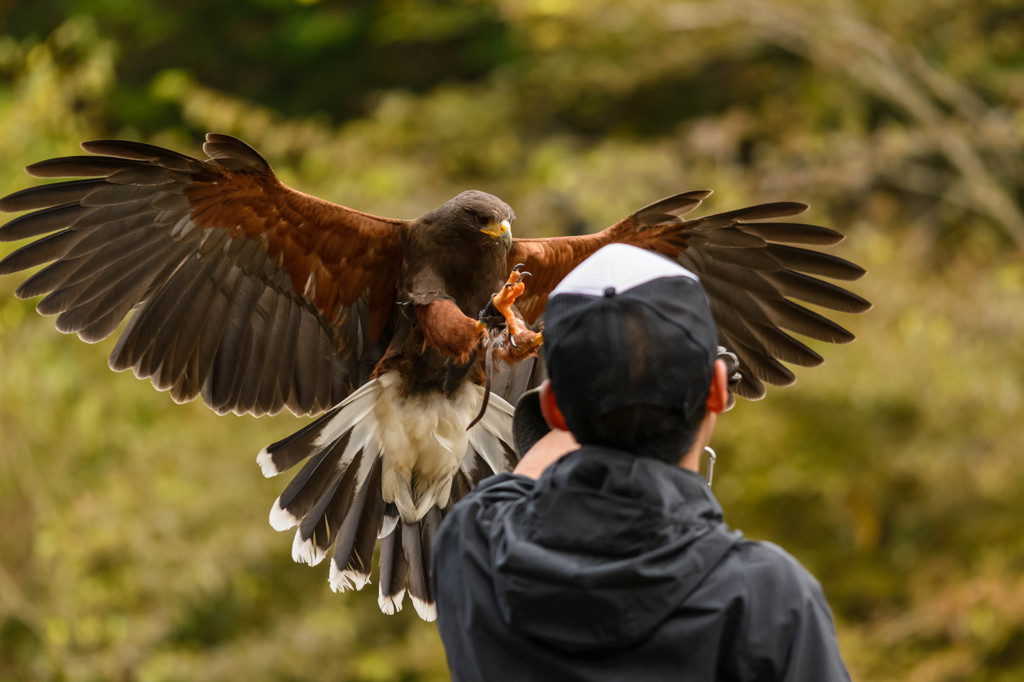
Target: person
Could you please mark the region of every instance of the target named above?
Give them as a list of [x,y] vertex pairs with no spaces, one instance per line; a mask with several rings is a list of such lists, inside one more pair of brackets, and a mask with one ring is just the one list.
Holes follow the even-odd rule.
[[453,507],[437,533],[431,559],[440,633],[454,680],[805,680],[819,682],[850,679],[839,652],[830,611],[818,582],[792,557],[776,545],[748,540],[724,524],[721,509],[699,469],[701,455],[730,400],[726,365],[718,356],[717,334],[706,296],[696,276],[668,259],[632,246],[611,244],[584,261],[554,289],[547,304],[544,352],[550,378],[520,400],[513,425],[516,445],[525,454],[514,471],[489,478]]

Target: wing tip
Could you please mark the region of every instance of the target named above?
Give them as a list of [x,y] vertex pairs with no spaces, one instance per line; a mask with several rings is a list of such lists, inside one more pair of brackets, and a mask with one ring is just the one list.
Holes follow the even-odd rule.
[[215,133],[206,133],[203,151],[212,159],[233,170],[243,169],[248,170],[265,171],[270,170],[270,165],[255,149],[243,141],[230,135]]
[[677,218],[690,212],[700,205],[702,201],[712,194],[713,190],[693,190],[672,195],[659,199],[635,211],[632,215],[633,219],[644,222],[665,216],[673,216]]

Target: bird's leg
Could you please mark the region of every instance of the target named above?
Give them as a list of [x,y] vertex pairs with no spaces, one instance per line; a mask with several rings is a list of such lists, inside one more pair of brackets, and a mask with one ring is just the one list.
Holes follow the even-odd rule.
[[521,280],[532,273],[520,271],[524,264],[519,263],[515,266],[511,272],[506,283],[499,292],[492,297],[492,303],[496,309],[504,318],[510,338],[514,339],[518,335],[525,330],[511,308],[515,301],[525,290],[525,283]]
[[543,337],[541,332],[535,332],[525,329],[516,336],[509,336],[509,345],[505,348],[499,348],[496,352],[497,357],[509,364],[513,364],[534,355],[543,343]]
[[481,320],[477,325],[478,332],[487,329],[487,320],[503,320],[506,328],[509,348],[498,354],[506,361],[514,362],[532,355],[542,343],[542,335],[527,329],[512,309],[514,302],[525,290],[524,277],[531,273],[520,270],[524,264],[516,264],[501,290],[493,296],[487,307],[481,314]]
[[511,338],[521,333],[525,329],[511,308],[515,301],[525,291],[525,284],[521,281],[523,277],[532,273],[519,271],[523,264],[517,264],[510,274],[507,281],[499,291],[493,295],[485,308],[481,311],[477,325],[477,331],[482,332],[490,326],[494,325],[499,326],[503,322]]

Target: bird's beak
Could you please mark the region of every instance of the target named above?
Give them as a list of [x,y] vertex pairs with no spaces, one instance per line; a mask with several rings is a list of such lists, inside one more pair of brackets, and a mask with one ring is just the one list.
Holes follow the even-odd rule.
[[512,244],[512,235],[510,222],[506,219],[498,223],[490,222],[486,228],[481,229],[481,232],[490,236],[497,241],[499,241],[504,245],[506,249],[510,249]]

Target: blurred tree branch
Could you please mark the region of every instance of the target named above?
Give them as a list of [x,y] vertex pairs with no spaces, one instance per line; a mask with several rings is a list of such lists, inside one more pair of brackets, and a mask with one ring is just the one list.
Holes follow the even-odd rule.
[[[839,73],[902,110],[921,131],[932,148],[942,154],[958,174],[955,188],[972,199],[972,207],[995,222],[1024,251],[1024,216],[1015,198],[1024,172],[1021,140],[1006,112],[986,105],[978,96],[946,74],[931,66],[916,49],[905,43],[897,43],[861,18],[849,2],[831,2],[827,10],[820,4],[766,3],[755,0],[724,0],[733,15],[742,17],[757,29],[762,40],[801,55],[822,68]],[[930,186],[939,198],[946,196],[946,183],[918,183],[918,191]],[[1007,171],[1001,179],[990,162],[994,156]],[[904,169],[890,169],[891,175],[900,175]]]

